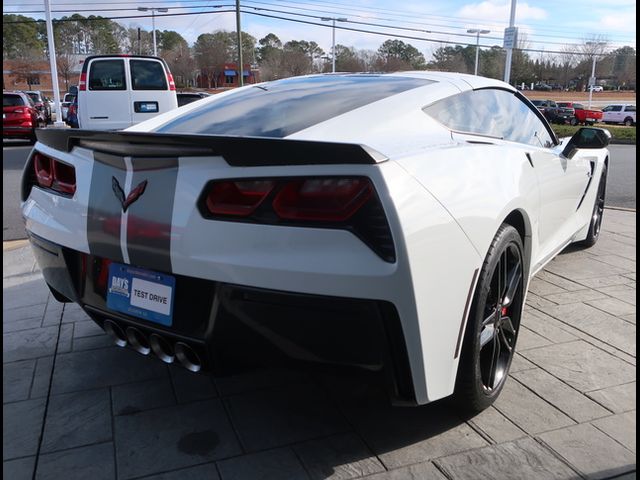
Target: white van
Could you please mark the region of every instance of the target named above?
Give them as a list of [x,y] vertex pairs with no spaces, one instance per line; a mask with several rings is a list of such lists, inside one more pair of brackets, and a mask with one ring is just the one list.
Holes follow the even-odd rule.
[[168,66],[162,58],[149,56],[119,55],[88,56],[83,65],[78,88],[78,128],[96,130],[120,130],[178,107],[175,85]]

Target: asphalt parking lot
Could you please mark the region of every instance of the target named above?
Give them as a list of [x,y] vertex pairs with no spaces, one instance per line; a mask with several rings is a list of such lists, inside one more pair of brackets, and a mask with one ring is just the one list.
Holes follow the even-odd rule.
[[600,242],[589,250],[568,249],[547,266],[531,284],[511,376],[495,406],[472,418],[462,417],[442,401],[419,408],[391,408],[379,388],[351,378],[278,370],[221,378],[203,377],[113,345],[77,306],[59,304],[49,295],[29,248],[22,242],[3,243],[3,474],[8,479],[235,479],[516,479],[636,479],[636,213],[606,209]]

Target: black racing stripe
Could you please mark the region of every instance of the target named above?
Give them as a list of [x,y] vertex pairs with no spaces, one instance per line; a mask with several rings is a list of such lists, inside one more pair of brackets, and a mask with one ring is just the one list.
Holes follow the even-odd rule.
[[90,254],[106,258],[119,262],[123,262],[123,258],[120,243],[122,205],[114,193],[112,177],[117,179],[120,185],[125,186],[126,167],[123,158],[94,151],[94,162],[88,203],[87,236]]
[[[134,172],[131,187],[131,191],[144,188],[144,192],[132,203],[128,205],[127,244],[129,259],[132,264],[164,272],[172,272],[170,255],[172,218],[178,169],[178,158],[132,158]],[[124,192],[127,197],[131,192]]]

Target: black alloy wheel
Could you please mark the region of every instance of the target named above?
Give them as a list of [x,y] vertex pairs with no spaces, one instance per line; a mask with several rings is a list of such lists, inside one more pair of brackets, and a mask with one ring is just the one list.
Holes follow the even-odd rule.
[[519,311],[515,312],[520,306],[517,302],[514,306],[514,300],[517,296],[521,297],[518,290],[522,283],[522,255],[516,243],[510,243],[502,252],[492,276],[489,294],[486,298],[484,308],[485,318],[482,322],[479,337],[480,348],[479,357],[479,362],[482,386],[486,393],[490,394],[496,390],[500,389],[505,380],[513,354],[519,322]]
[[586,239],[578,243],[578,245],[587,248],[594,246],[598,239],[601,229],[604,211],[606,194],[607,166],[604,164],[595,200],[588,233]]
[[495,401],[505,384],[513,357],[519,328],[523,305],[526,269],[523,244],[520,235],[514,227],[503,223],[494,238],[480,273],[468,319],[456,382],[454,399],[462,409],[472,412],[476,412],[487,408]]

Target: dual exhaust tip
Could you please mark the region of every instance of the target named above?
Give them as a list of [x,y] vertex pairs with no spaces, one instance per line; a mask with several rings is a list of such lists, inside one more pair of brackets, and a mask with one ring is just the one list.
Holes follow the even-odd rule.
[[173,345],[165,338],[155,333],[153,333],[147,337],[143,332],[136,328],[129,326],[124,330],[116,323],[110,320],[105,320],[103,324],[104,330],[112,339],[117,346],[122,347],[129,345],[135,350],[143,355],[147,355],[152,352],[165,363],[171,364],[177,359],[184,367],[193,372],[199,372],[202,368],[202,362],[195,350],[185,343],[178,341]]

